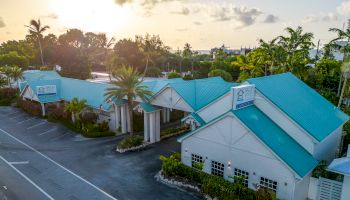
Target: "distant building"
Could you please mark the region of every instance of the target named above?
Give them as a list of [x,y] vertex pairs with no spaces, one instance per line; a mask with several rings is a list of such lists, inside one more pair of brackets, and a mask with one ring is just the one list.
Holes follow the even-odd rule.
[[249,47],[250,48],[242,48],[242,47],[239,49],[231,49],[228,47],[227,47],[223,44],[222,46],[218,48],[219,47],[212,48],[209,53],[213,55],[213,59],[215,59],[215,55],[218,50],[221,50],[230,56],[245,55],[255,49],[253,49]]

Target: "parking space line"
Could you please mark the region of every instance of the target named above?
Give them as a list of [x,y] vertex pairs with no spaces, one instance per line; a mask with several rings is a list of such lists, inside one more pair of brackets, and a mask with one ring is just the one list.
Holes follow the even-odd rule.
[[9,162],[9,164],[14,165],[28,164],[29,164],[29,161],[18,161],[16,162]]
[[25,122],[29,121],[36,118],[37,117],[31,117],[29,118],[24,120],[16,123],[17,124],[21,124]]
[[95,185],[76,174],[50,158],[32,147],[19,139],[11,134],[0,128],[1,133],[2,132],[11,138],[15,140],[28,148],[39,155],[43,157],[57,166],[61,168],[75,177],[84,182],[95,189],[103,194],[109,198],[113,200],[117,200],[117,199],[106,192],[99,188]]
[[21,113],[23,114],[20,114],[14,117],[9,118],[11,119],[14,119],[25,116],[26,115],[28,114],[25,113]]
[[41,122],[32,126],[26,128],[28,129],[28,130],[36,127],[44,124],[48,122],[44,121],[42,122]]
[[24,178],[35,187],[47,197],[51,200],[54,200],[54,198],[52,197],[41,188],[25,175],[20,171],[16,168],[9,162],[1,156],[0,157],[1,161],[2,160],[9,166]]
[[54,128],[48,130],[44,132],[39,134],[39,136],[41,136],[48,133],[53,131],[58,129],[56,128],[58,127],[54,127]]

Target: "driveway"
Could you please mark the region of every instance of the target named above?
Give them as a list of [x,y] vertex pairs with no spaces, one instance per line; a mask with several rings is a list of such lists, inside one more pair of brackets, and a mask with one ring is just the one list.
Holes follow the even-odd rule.
[[113,137],[94,139],[85,138],[56,123],[51,123],[23,112],[17,108],[9,107],[0,107],[0,199],[100,199],[193,199],[198,199],[194,195],[165,185],[156,181],[154,177],[161,167],[159,155],[169,155],[180,150],[180,146],[174,137],[149,146],[146,150],[139,152],[134,152],[121,154],[114,151],[116,145],[122,137]]

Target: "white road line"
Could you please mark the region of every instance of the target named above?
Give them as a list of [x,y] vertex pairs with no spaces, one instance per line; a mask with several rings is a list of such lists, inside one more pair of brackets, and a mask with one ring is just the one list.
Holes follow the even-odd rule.
[[39,134],[39,136],[43,136],[42,135],[46,134],[55,130],[57,130],[57,127],[55,127],[51,129]]
[[24,178],[35,187],[47,197],[51,200],[54,200],[54,198],[52,197],[41,188],[37,185],[30,179],[20,171],[16,168],[10,163],[1,156],[0,157],[1,161],[2,160],[9,166]]
[[32,126],[26,128],[28,129],[28,130],[36,127],[44,124],[48,122],[44,121],[42,122],[41,122]]
[[31,117],[27,119],[16,123],[17,124],[21,124],[25,122],[29,121],[36,118],[37,117]]
[[26,114],[27,113],[23,113],[21,114],[20,114],[14,117],[9,118],[11,119],[14,119],[25,116]]
[[102,193],[108,197],[113,200],[118,200],[112,196],[96,186],[90,182],[86,180],[80,176],[71,171],[58,163],[47,156],[43,154],[37,150],[17,138],[4,130],[0,128],[0,131],[4,133],[13,139],[22,144],[31,150],[45,158],[59,167],[68,172],[77,178],[86,183],[97,190]]
[[9,162],[9,164],[14,165],[28,164],[29,164],[29,161],[19,161],[17,162]]

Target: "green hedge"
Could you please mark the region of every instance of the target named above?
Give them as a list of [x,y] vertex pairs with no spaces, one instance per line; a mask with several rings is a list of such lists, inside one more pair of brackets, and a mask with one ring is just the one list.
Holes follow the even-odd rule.
[[173,134],[187,131],[189,129],[186,127],[174,127],[166,129],[162,131],[161,130],[160,136],[163,137],[168,135],[172,135]]
[[250,189],[245,187],[241,184],[234,184],[220,177],[216,176],[210,175],[201,171],[187,166],[181,163],[181,157],[179,152],[168,157],[161,156],[160,158],[163,162],[162,167],[162,171],[165,176],[170,177],[179,177],[193,183],[196,183],[200,188],[202,192],[212,197],[215,197],[220,200],[244,199],[245,200],[258,200],[262,199],[267,200],[272,200],[276,199],[275,194],[265,189],[259,189],[259,192],[256,192]]
[[121,149],[126,149],[142,145],[143,143],[143,137],[138,135],[133,135],[135,136],[128,136],[123,139],[118,145],[118,148]]

